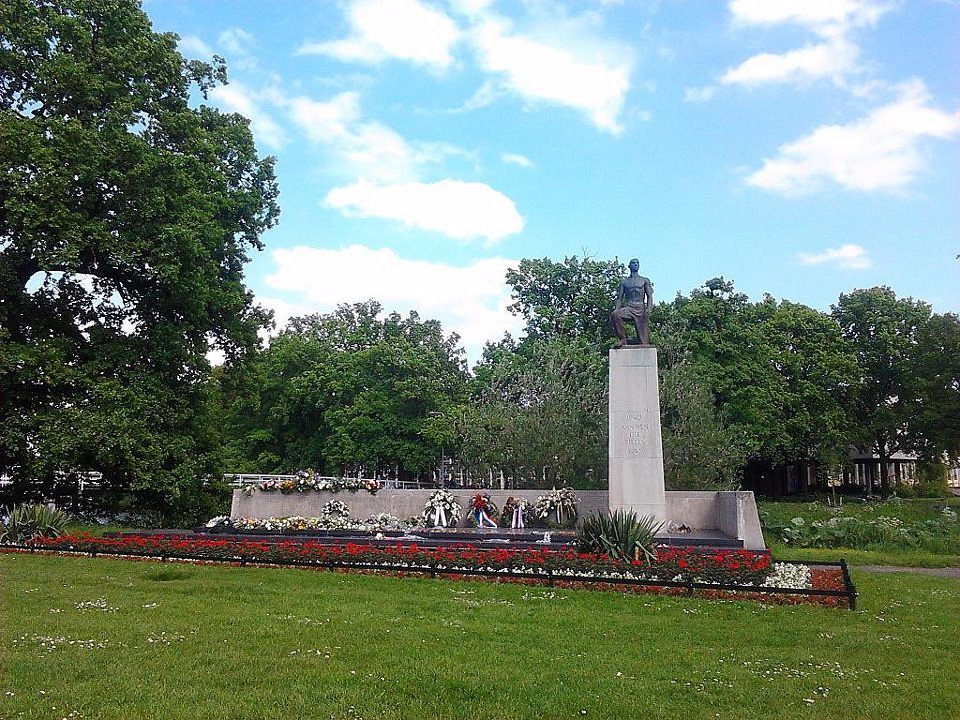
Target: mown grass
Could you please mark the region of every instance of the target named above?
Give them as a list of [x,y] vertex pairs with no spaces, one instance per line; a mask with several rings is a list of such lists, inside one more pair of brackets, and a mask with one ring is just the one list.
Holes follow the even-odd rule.
[[801,548],[775,542],[768,544],[774,559],[784,561],[817,561],[838,562],[842,557],[851,565],[883,565],[922,568],[960,567],[960,555],[948,553],[937,553],[898,548],[883,550],[863,550],[851,548]]
[[955,680],[960,581],[907,574],[884,576],[855,573],[861,596],[857,612],[810,606],[781,606],[493,584],[291,570],[146,563],[111,559],[0,554],[0,647],[3,651],[0,700],[1,718],[155,718],[693,718],[953,718],[960,696]]

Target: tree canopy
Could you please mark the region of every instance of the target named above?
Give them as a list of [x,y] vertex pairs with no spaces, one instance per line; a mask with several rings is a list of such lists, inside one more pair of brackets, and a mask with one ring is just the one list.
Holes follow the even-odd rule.
[[308,467],[334,474],[360,472],[395,475],[404,479],[431,471],[445,445],[452,450],[457,410],[465,398],[467,374],[457,335],[445,335],[437,320],[422,321],[415,312],[404,318],[395,312],[382,317],[380,304],[371,301],[338,307],[335,312],[295,318],[259,355],[233,372],[238,378],[226,396],[228,433],[232,440],[232,456],[242,470],[279,472]]

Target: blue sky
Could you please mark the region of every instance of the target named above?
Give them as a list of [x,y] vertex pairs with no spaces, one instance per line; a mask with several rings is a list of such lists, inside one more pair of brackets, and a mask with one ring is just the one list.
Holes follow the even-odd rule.
[[458,0],[147,0],[144,5],[158,31],[176,32],[187,57],[225,56],[231,83],[210,96],[212,105],[249,116],[260,152],[276,155],[282,217],[246,270],[249,286],[278,319],[370,298],[403,313],[412,308],[459,334],[474,361],[483,343],[521,326],[509,313],[504,271],[525,257],[639,258],[662,300],[722,274],[755,300],[764,293],[827,310],[843,291],[882,284],[932,304],[937,312],[960,312],[960,82],[960,2],[953,0],[598,0],[593,2]]

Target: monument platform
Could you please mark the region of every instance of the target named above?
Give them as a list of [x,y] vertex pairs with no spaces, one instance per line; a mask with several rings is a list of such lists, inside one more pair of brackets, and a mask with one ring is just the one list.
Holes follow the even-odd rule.
[[[685,544],[684,538],[701,538],[705,541],[724,538],[751,550],[763,550],[765,547],[752,491],[669,491],[664,493],[664,528],[660,538],[677,538],[677,544]],[[400,518],[420,514],[431,490],[385,490],[374,496],[364,492],[352,493],[313,492],[284,495],[278,492],[256,492],[250,496],[239,490],[234,490],[231,518],[247,517],[260,518],[321,515],[323,507],[330,499],[347,502],[353,516],[362,518],[381,512],[388,512]],[[605,512],[611,505],[608,491],[574,490],[578,500],[578,513],[581,518],[597,512]],[[508,496],[523,497],[533,502],[543,490],[488,490],[492,498],[501,507]],[[470,498],[478,489],[452,490],[462,507],[467,507]],[[666,528],[669,524],[691,528],[688,533],[671,533]],[[527,529],[527,533],[542,535],[543,529]],[[463,527],[440,532],[466,532],[467,528]],[[507,528],[498,532],[508,533]]]

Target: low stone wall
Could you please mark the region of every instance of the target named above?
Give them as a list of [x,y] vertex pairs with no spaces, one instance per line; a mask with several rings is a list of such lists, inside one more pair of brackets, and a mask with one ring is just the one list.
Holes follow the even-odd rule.
[[[231,518],[251,517],[260,518],[298,516],[319,516],[325,503],[334,499],[343,501],[349,508],[352,516],[362,519],[384,511],[402,519],[420,515],[433,490],[383,490],[373,495],[364,491],[333,493],[329,492],[283,493],[257,491],[248,496],[238,489],[233,492]],[[765,548],[753,493],[748,491],[692,492],[671,491],[666,493],[666,514],[668,521],[697,530],[716,530],[728,537],[742,540],[746,549],[761,550]],[[606,512],[609,507],[608,491],[578,491],[578,512],[581,518],[597,512]],[[543,490],[490,490],[491,499],[501,508],[509,496],[525,498],[533,503]],[[476,490],[451,490],[465,510]]]
[[[277,491],[267,492],[258,491],[249,496],[238,490],[234,490],[230,517],[252,517],[319,516],[325,503],[331,500],[340,500],[348,506],[353,517],[362,519],[378,513],[386,512],[399,518],[404,519],[421,514],[425,504],[434,490],[399,490],[381,489],[375,496],[362,490],[355,493],[343,491],[337,493],[325,492],[315,492],[283,494]],[[584,516],[608,509],[608,495],[606,491],[575,491],[579,499],[578,514]],[[509,496],[524,498],[533,503],[544,490],[489,490],[490,498],[501,509]],[[465,510],[478,490],[450,490]],[[461,524],[467,524],[464,517]]]
[[668,520],[678,524],[686,525],[692,529],[717,530],[727,537],[733,538],[743,541],[745,549],[762,550],[766,548],[763,538],[753,492],[749,491],[667,491],[666,496],[666,513]]

